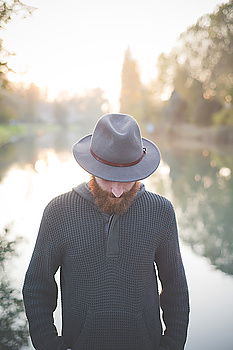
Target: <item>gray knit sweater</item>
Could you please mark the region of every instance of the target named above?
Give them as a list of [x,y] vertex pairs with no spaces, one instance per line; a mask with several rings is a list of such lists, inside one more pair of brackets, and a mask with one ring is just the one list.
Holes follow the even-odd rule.
[[[30,334],[35,350],[65,350],[70,347],[74,350],[183,350],[186,339],[189,316],[189,297],[185,273],[180,253],[177,227],[174,209],[170,201],[164,197],[148,191],[142,186],[130,208],[124,214],[107,216],[95,206],[92,195],[84,183],[51,200],[44,210],[35,247],[25,278],[23,289],[24,302],[29,325]],[[62,336],[58,336],[54,323],[53,314],[57,304],[57,286],[54,276],[59,267],[62,299]],[[155,263],[162,286],[162,292],[159,296],[156,273]],[[163,320],[166,326],[165,334],[162,334],[160,306],[163,312]]]

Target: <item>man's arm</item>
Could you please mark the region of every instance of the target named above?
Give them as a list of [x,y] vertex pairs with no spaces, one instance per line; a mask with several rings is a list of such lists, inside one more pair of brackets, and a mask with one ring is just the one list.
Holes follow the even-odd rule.
[[23,289],[23,296],[26,313],[28,319],[30,335],[35,349],[40,350],[64,350],[68,348],[63,342],[63,338],[58,335],[56,328],[54,324],[53,313],[57,305],[57,285],[54,276],[60,265],[60,249],[53,225],[50,218],[47,218],[48,205],[43,214],[36,242],[29,266],[26,274]]
[[190,307],[189,306],[189,296],[187,283],[184,269],[180,252],[176,219],[174,210],[172,205],[169,201],[168,218],[168,223],[166,227],[165,237],[155,255],[155,261],[158,269],[158,273],[162,286],[162,291],[160,295],[160,305],[163,312],[163,318],[166,328],[164,335],[161,338],[161,349],[174,350],[183,350],[186,341]]

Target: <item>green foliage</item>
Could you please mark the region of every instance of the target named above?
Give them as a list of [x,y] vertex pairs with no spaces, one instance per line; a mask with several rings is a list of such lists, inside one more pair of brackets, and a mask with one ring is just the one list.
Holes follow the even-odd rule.
[[233,126],[233,108],[224,108],[226,109],[221,109],[221,110],[213,114],[213,121],[215,125],[229,125]]
[[9,142],[13,139],[17,137],[26,135],[28,132],[27,128],[23,125],[7,125],[3,124],[5,125],[0,125],[0,147],[5,144]]
[[17,294],[14,289],[10,286],[9,282],[2,281],[0,284],[0,298],[1,302],[0,311],[0,346],[1,350],[19,350],[23,346],[28,344],[28,334],[26,326],[26,320],[20,319],[20,315],[22,315],[24,311],[22,300],[18,298]]
[[190,27],[186,32],[182,33],[181,38],[182,45],[180,55],[182,54],[186,66],[191,76],[202,82],[204,90],[209,97],[217,96],[220,101],[224,102],[227,96],[228,96],[233,85],[233,21],[233,2],[232,0],[227,3],[220,6],[218,8],[215,12],[201,17],[196,24]]
[[22,300],[19,298],[18,293],[11,285],[4,273],[4,267],[7,261],[11,256],[16,254],[15,248],[17,244],[20,239],[12,241],[8,241],[7,237],[8,233],[7,227],[0,235],[0,274],[1,278],[0,287],[0,298],[1,302],[0,307],[0,350],[19,350],[23,346],[28,345],[28,333],[27,329],[26,320],[24,316],[24,309]]
[[[210,125],[213,121],[212,115],[217,111],[227,102],[229,105],[233,100],[233,0],[218,7],[215,12],[205,15],[198,19],[197,23],[189,27],[185,32],[180,35],[179,44],[168,54],[161,54],[158,60],[158,70],[157,85],[162,96],[167,91],[171,91],[175,90],[187,104],[186,117],[186,122],[192,122],[199,125]],[[219,117],[216,124],[225,123],[225,119]]]
[[11,257],[13,255],[15,255],[15,250],[17,242],[18,241],[9,241],[7,240],[7,236],[9,229],[7,228],[5,228],[3,232],[0,236],[0,267],[3,268],[4,266],[5,261]]

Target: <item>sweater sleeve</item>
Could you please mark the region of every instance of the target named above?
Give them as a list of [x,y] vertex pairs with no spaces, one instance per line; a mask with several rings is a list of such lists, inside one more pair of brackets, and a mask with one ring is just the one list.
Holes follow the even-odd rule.
[[156,253],[155,260],[158,270],[158,274],[162,287],[162,291],[160,295],[160,304],[166,329],[161,338],[161,349],[172,350],[183,350],[186,341],[189,318],[189,313],[190,309],[189,304],[189,295],[187,282],[181,256],[179,244],[177,224],[174,209],[170,201],[169,200],[168,213],[169,216],[167,220],[168,223],[165,228],[165,237],[161,243]]
[[28,268],[26,274],[23,287],[23,297],[26,314],[29,324],[29,330],[32,342],[36,350],[61,350],[69,348],[64,344],[62,336],[58,336],[57,330],[54,324],[53,313],[55,311],[57,304],[57,285],[54,276],[60,265],[60,248],[56,234],[54,224],[52,224],[51,219],[47,217],[48,205],[44,211],[40,225],[38,234],[31,260]]

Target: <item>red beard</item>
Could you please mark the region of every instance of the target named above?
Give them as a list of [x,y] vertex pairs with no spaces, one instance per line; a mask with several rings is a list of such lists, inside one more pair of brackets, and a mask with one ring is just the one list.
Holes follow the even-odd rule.
[[136,194],[140,188],[140,184],[137,180],[129,191],[123,193],[119,198],[114,196],[113,194],[109,192],[104,190],[100,187],[96,181],[95,177],[92,175],[90,180],[88,184],[90,190],[94,197],[95,201],[95,203],[99,208],[102,212],[109,214],[121,214],[127,211],[130,206],[131,205]]

